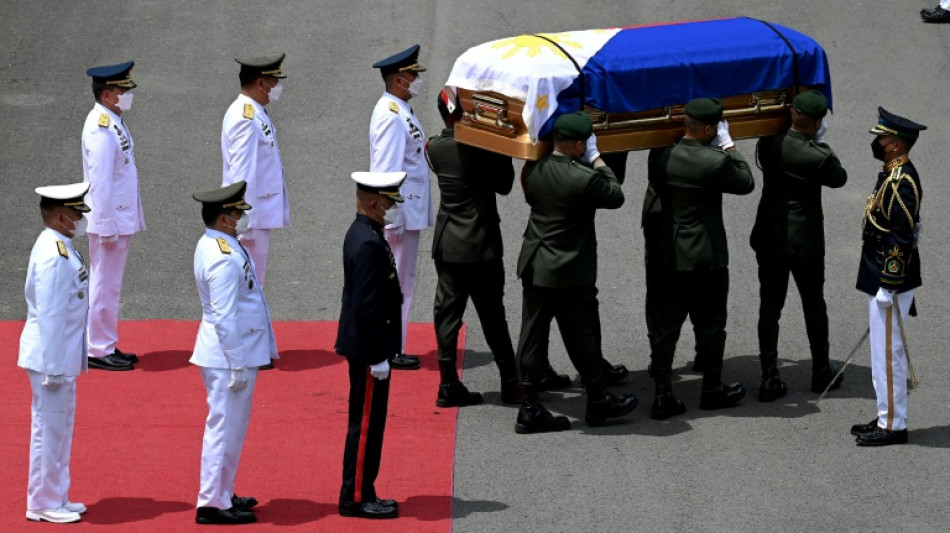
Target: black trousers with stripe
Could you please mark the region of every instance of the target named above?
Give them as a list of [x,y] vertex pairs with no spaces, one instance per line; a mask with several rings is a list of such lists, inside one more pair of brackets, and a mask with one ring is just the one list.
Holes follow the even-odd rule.
[[350,383],[348,429],[345,444],[343,462],[343,479],[340,496],[341,501],[367,502],[374,501],[377,497],[375,490],[375,481],[379,472],[391,377],[385,380],[378,380],[371,377],[368,365],[349,363],[349,379]]

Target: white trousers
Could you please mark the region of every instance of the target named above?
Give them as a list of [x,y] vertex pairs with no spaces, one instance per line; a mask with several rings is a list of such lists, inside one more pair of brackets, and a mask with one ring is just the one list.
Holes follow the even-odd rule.
[[413,298],[421,230],[404,230],[401,238],[388,241],[394,257],[397,272],[403,297],[402,310],[402,335],[401,352],[405,354],[410,310]]
[[[894,306],[885,307],[877,302],[874,296],[869,296],[869,316],[872,376],[877,402],[878,426],[888,430],[902,430],[907,428],[907,381],[908,373],[907,360]],[[911,290],[894,296],[899,305],[902,317],[905,323],[905,330],[909,311],[914,298],[915,291]]]
[[249,243],[242,240],[240,241],[250,255],[253,261],[255,269],[255,275],[263,291],[265,284],[265,278],[271,233],[270,229],[253,229],[254,241]]
[[32,390],[32,421],[27,494],[27,509],[32,511],[56,509],[65,505],[68,501],[68,493],[70,486],[70,476],[69,465],[70,461],[76,402],[76,388],[75,377],[65,377],[63,384],[51,387],[43,387],[44,373],[27,370]]
[[257,368],[247,368],[248,385],[244,390],[233,392],[227,388],[230,378],[230,370],[201,367],[201,375],[207,391],[207,400],[209,411],[204,434],[201,459],[200,484],[197,507],[231,508],[231,498],[234,493],[235,478],[248,426],[251,411],[253,390],[256,382]]
[[120,235],[114,247],[110,249],[103,247],[100,236],[88,233],[90,274],[89,285],[88,348],[90,357],[102,357],[114,353],[118,337],[119,306],[121,298],[121,292],[131,236],[127,235]]

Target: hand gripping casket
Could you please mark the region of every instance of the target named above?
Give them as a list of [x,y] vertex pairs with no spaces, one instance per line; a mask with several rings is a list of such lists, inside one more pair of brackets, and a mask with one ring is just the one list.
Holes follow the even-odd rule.
[[457,59],[445,85],[457,93],[464,115],[456,125],[457,141],[526,160],[540,159],[550,151],[549,136],[557,116],[584,108],[593,120],[600,151],[607,154],[674,144],[682,134],[683,107],[696,96],[722,99],[733,140],[778,134],[788,127],[791,102],[795,95],[810,88],[820,89],[832,103],[829,65],[823,48],[810,37],[781,25],[748,18],[716,20],[520,36],[493,41],[470,48]]

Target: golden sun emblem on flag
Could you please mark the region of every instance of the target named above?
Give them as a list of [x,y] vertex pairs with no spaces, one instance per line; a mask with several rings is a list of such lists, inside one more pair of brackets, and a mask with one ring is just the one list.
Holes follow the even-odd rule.
[[562,50],[549,41],[538,36],[542,36],[557,43],[563,47],[570,47],[578,49],[583,48],[582,44],[570,38],[570,33],[561,33],[559,34],[552,34],[524,35],[503,39],[492,45],[492,49],[511,47],[502,55],[502,59],[508,59],[514,57],[523,50],[526,51],[528,57],[535,57],[541,54],[544,49],[549,50],[557,56],[566,59],[567,57]]

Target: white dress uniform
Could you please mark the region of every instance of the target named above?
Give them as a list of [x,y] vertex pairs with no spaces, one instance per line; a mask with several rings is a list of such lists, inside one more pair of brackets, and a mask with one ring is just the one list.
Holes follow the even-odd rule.
[[[252,396],[258,368],[279,357],[268,308],[254,270],[253,260],[234,237],[213,229],[206,229],[205,234],[198,242],[194,257],[194,272],[203,312],[193,354],[190,362],[200,367],[203,381],[206,387],[209,410],[203,441],[198,507],[230,508],[238,465],[250,417]],[[248,387],[239,391],[229,391],[230,369],[247,368]]]
[[[18,366],[27,371],[32,387],[32,421],[29,476],[27,494],[27,509],[35,511],[56,509],[67,505],[70,485],[70,460],[76,401],[76,377],[86,368],[86,324],[89,306],[88,293],[89,289],[88,274],[81,257],[73,247],[71,239],[47,227],[40,235],[31,252],[24,291],[28,310],[27,318],[20,340]],[[62,385],[42,386],[45,376],[62,376]]]
[[221,145],[223,160],[223,187],[242,180],[248,182],[245,197],[254,208],[246,213],[250,215],[249,227],[253,232],[254,239],[244,242],[256,266],[257,278],[263,286],[265,279],[266,267],[271,229],[290,226],[290,209],[280,151],[275,128],[263,106],[244,94],[240,94],[227,110],[222,123]]
[[391,232],[386,233],[396,264],[396,268],[403,294],[402,315],[402,344],[401,351],[405,353],[409,316],[414,290],[420,235],[420,230],[432,227],[435,222],[435,212],[432,205],[429,171],[424,152],[426,137],[419,122],[407,102],[385,91],[373,110],[370,127],[370,170],[374,172],[406,172],[407,176],[399,191],[406,201],[399,206],[399,218],[385,229],[404,228],[401,237],[391,238]]
[[[144,214],[140,197],[133,139],[121,117],[97,102],[86,118],[82,133],[82,154],[84,181],[91,185],[85,200],[91,208],[89,228],[90,284],[89,304],[90,308],[88,340],[90,357],[103,357],[114,352],[118,338],[118,320],[121,291],[131,235],[145,229]],[[104,247],[101,238],[117,236],[117,241],[112,249]]]

